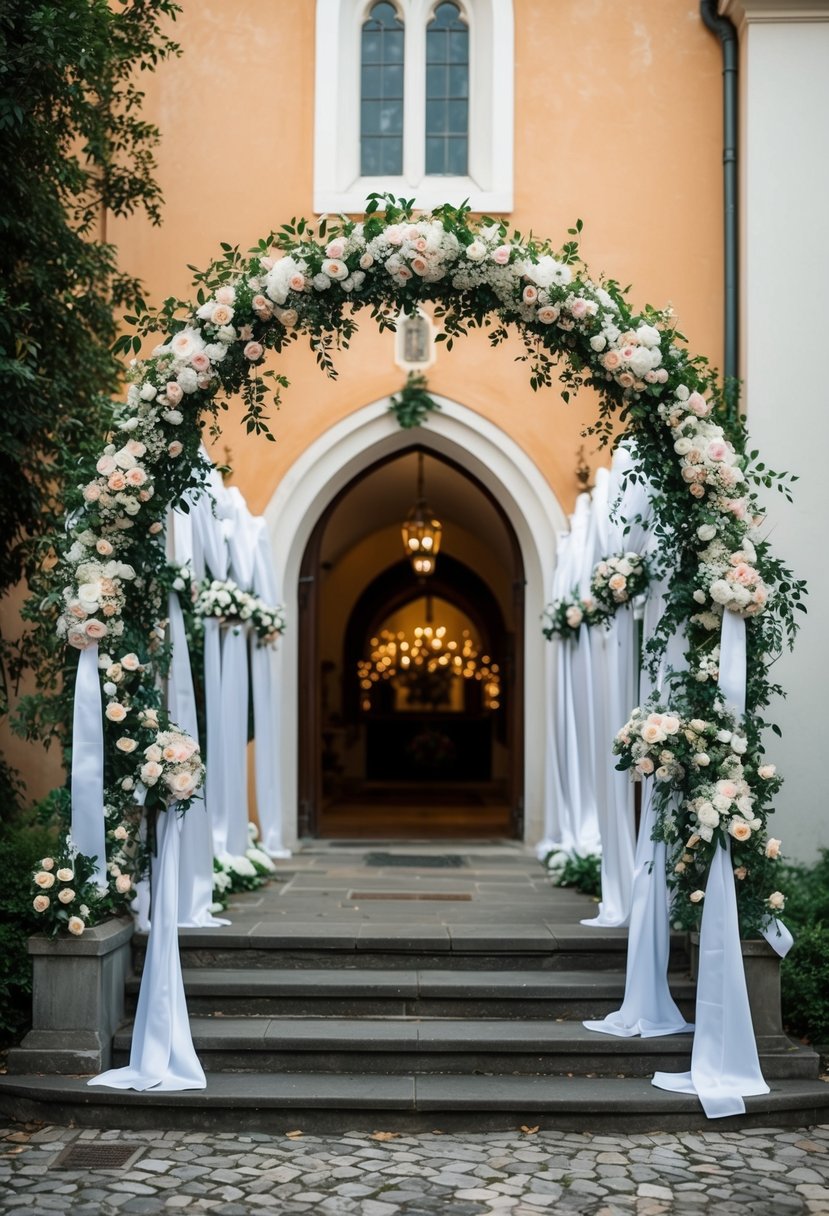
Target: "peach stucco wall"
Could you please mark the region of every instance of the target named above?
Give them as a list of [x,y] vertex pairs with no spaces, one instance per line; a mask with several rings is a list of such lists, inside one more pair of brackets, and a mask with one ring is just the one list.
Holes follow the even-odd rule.
[[[585,222],[582,250],[592,269],[632,285],[634,302],[672,303],[694,350],[721,359],[721,70],[719,46],[700,21],[696,0],[515,0],[516,52],[515,209],[509,218],[520,231],[546,235],[558,246],[577,216]],[[186,0],[176,30],[184,55],[139,82],[146,90],[145,117],[160,126],[159,177],[166,200],[163,225],[156,229],[140,218],[107,221],[107,237],[118,245],[122,266],[143,279],[154,303],[171,294],[190,296],[188,264],[203,265],[225,240],[247,247],[292,216],[312,213],[315,6],[312,0]],[[216,450],[222,460],[228,446],[235,480],[255,511],[262,511],[287,468],[318,434],[348,412],[399,389],[403,375],[393,364],[391,335],[379,335],[367,321],[348,352],[340,353],[338,380],[325,380],[307,349],[294,346],[280,361],[292,384],[273,423],[277,444],[247,439],[230,414]],[[576,493],[574,470],[580,428],[592,413],[589,396],[565,407],[554,390],[535,395],[528,389],[526,368],[513,360],[520,347],[490,352],[484,335],[474,336],[440,356],[428,379],[435,391],[463,403],[499,424],[532,456],[566,509]],[[35,795],[61,780],[56,758],[15,744],[14,754]]]
[[[613,0],[515,0],[516,48],[515,206],[511,219],[518,229],[548,236],[558,245],[577,216],[584,220],[583,252],[590,266],[632,286],[634,302],[672,303],[694,348],[719,362],[721,349],[721,68],[718,43],[703,27],[694,0],[645,0],[625,6]],[[311,213],[315,13],[311,0],[280,0],[279,5],[242,0],[201,0],[185,3],[177,34],[185,51],[180,61],[162,66],[148,85],[146,113],[164,132],[158,167],[166,201],[163,227],[155,229],[138,219],[109,223],[124,265],[144,278],[151,299],[189,292],[188,263],[202,265],[224,240],[247,246],[292,216]],[[279,363],[292,382],[274,424],[278,444],[246,439],[230,418],[218,451],[229,445],[235,480],[256,511],[263,509],[283,473],[313,438],[340,416],[398,389],[403,377],[392,361],[392,339],[367,323],[350,350],[339,355],[337,381],[324,379],[306,348],[294,347]],[[469,406],[501,425],[532,455],[566,508],[571,506],[576,487],[573,474],[580,427],[592,412],[589,397],[565,407],[555,392],[531,394],[525,367],[513,361],[520,348],[490,352],[484,335],[476,335],[440,357],[429,378],[434,389]]]

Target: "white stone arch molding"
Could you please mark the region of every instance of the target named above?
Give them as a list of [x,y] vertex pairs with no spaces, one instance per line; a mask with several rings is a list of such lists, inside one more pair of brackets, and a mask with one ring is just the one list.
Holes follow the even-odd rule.
[[446,202],[457,205],[467,198],[474,213],[510,213],[513,206],[514,121],[514,0],[456,0],[470,28],[469,174],[465,177],[425,175],[425,75],[426,29],[437,0],[392,0],[405,24],[403,175],[365,178],[360,175],[360,37],[362,25],[374,0],[317,0],[315,54],[314,212],[362,213],[368,193],[377,192],[415,198],[416,208],[429,210]]
[[[490,490],[507,514],[520,543],[525,573],[525,840],[531,844],[541,839],[550,811],[552,757],[548,743],[554,706],[552,650],[541,633],[541,615],[550,596],[558,533],[567,527],[566,515],[546,480],[525,451],[498,426],[458,402],[432,394],[441,407],[417,433],[418,443],[459,463]],[[275,744],[279,757],[280,789],[286,845],[297,844],[298,754],[298,582],[304,551],[317,521],[338,492],[374,462],[411,445],[413,432],[401,429],[389,410],[388,397],[359,409],[335,424],[310,444],[283,477],[265,511],[277,574],[279,596],[286,606],[288,625],[274,660],[280,723]]]

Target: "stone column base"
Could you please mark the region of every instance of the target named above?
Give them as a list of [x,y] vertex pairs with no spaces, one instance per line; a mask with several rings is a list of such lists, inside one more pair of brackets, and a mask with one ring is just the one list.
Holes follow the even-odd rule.
[[112,1037],[123,1018],[125,983],[131,968],[130,944],[134,931],[133,921],[123,917],[86,930],[81,937],[49,938],[41,934],[29,938],[28,949],[33,961],[33,1027],[19,1046],[9,1051],[7,1065],[9,1074],[59,1074],[96,1073],[111,1067]]

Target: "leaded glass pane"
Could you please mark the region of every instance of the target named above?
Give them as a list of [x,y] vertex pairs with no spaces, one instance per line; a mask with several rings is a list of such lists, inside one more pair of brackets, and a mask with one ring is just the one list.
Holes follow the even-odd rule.
[[426,107],[426,171],[428,175],[467,175],[468,168],[469,31],[457,3],[445,2],[438,5],[427,28]]
[[371,8],[361,32],[361,172],[362,176],[400,175],[402,171],[404,28],[393,5],[382,0]]

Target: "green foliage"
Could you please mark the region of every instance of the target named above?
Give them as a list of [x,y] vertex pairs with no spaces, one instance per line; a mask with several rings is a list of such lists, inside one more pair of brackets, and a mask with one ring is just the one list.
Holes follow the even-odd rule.
[[786,893],[786,905],[784,917],[794,936],[794,945],[782,963],[781,976],[783,1019],[789,1032],[819,1045],[829,1044],[829,849],[822,849],[818,860],[813,866],[789,865],[782,866],[781,887]]
[[[140,304],[140,283],[118,271],[115,247],[104,238],[105,215],[126,216],[140,210],[157,224],[161,202],[153,155],[159,132],[141,118],[139,75],[180,50],[162,28],[180,9],[170,0],[7,0],[0,7],[0,138],[3,147],[4,185],[0,216],[0,382],[4,403],[0,432],[0,593],[25,576],[35,597],[30,617],[40,623],[20,650],[0,641],[0,664],[16,678],[25,665],[37,670],[45,690],[56,690],[64,678],[65,646],[55,637],[56,593],[46,574],[62,530],[66,489],[76,485],[79,468],[93,456],[112,421],[110,398],[118,386],[121,367],[112,352],[118,310]],[[37,700],[26,707],[22,720],[24,734],[64,738],[69,717],[66,700]],[[11,775],[0,772],[4,812],[16,801]]]
[[601,856],[594,854],[582,855],[576,852],[553,851],[547,855],[545,862],[551,881],[556,887],[573,887],[587,895],[601,898]]
[[796,932],[795,943],[781,967],[782,1006],[784,1023],[790,1033],[820,1045],[829,1043],[829,931],[829,923],[800,927]]
[[409,373],[405,384],[398,394],[391,398],[390,411],[394,413],[401,429],[412,429],[423,425],[429,413],[441,409],[440,404],[435,401],[427,391],[427,380],[424,374]]
[[26,946],[28,936],[38,928],[32,904],[31,881],[32,871],[41,857],[52,852],[56,848],[57,834],[56,828],[44,826],[34,813],[18,824],[0,826],[0,1047],[16,1041],[29,1024],[31,1011],[32,970]]

